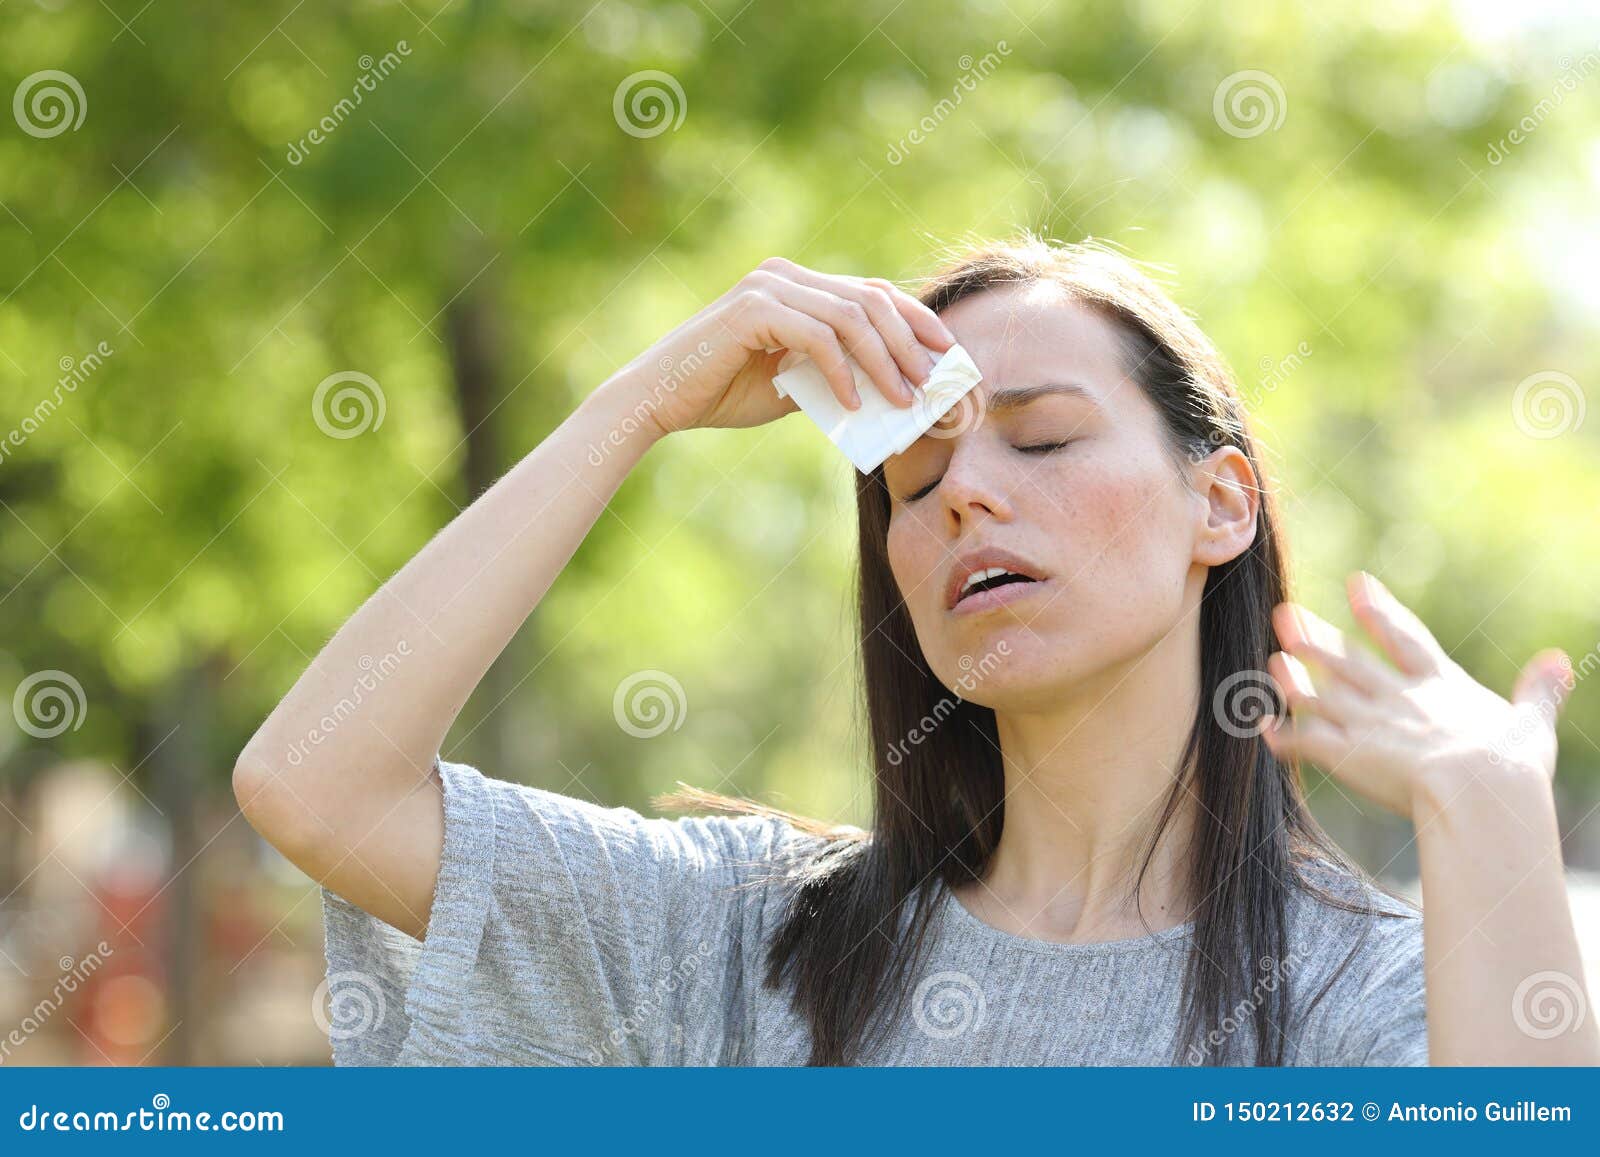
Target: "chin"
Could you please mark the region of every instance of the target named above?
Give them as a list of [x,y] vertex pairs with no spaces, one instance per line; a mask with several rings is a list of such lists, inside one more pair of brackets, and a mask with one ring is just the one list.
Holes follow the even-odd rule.
[[930,668],[948,690],[969,702],[996,710],[1029,711],[1060,703],[1062,695],[1082,680],[1084,673],[1068,660],[1072,651],[1050,637],[1037,634],[1021,624],[1014,622],[981,632],[974,632],[965,642],[942,648],[937,659],[930,659]]

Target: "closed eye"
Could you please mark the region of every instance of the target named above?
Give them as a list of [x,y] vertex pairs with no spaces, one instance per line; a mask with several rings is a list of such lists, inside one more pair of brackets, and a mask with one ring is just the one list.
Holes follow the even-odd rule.
[[[1033,454],[1045,454],[1061,449],[1070,444],[1071,439],[1059,441],[1014,447],[1019,452]],[[942,478],[936,478],[919,490],[905,496],[902,501],[908,503],[916,501],[929,495],[938,485]]]

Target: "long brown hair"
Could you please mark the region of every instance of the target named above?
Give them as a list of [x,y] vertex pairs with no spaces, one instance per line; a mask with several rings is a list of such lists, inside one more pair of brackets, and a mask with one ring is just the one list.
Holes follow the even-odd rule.
[[[1134,263],[1102,245],[1060,243],[1027,234],[965,247],[923,284],[919,296],[935,313],[992,288],[1018,283],[1048,282],[1109,320],[1119,331],[1132,375],[1159,413],[1175,459],[1204,456],[1223,444],[1240,448],[1256,473],[1260,500],[1256,537],[1250,549],[1208,573],[1199,613],[1200,700],[1178,773],[1147,839],[1132,891],[1137,897],[1160,838],[1188,792],[1195,797],[1196,826],[1187,854],[1188,895],[1198,898],[1184,980],[1183,1022],[1174,1063],[1230,1063],[1237,1041],[1216,1027],[1243,1006],[1253,1023],[1255,1064],[1283,1063],[1290,979],[1248,992],[1263,962],[1286,961],[1288,899],[1295,886],[1352,911],[1373,911],[1323,890],[1309,869],[1317,862],[1360,877],[1308,812],[1298,767],[1275,759],[1254,728],[1241,725],[1239,697],[1268,693],[1267,660],[1276,645],[1269,612],[1287,597],[1286,559],[1278,511],[1231,371],[1198,326]],[[874,812],[869,832],[835,828],[798,878],[791,905],[769,949],[766,985],[790,989],[792,1005],[810,1026],[813,1065],[854,1063],[869,1056],[876,1041],[900,1016],[935,913],[939,889],[982,878],[1000,840],[1004,818],[1004,777],[994,711],[952,695],[926,663],[886,554],[891,502],[881,468],[857,477],[861,674],[875,770]],[[697,793],[674,801],[748,810],[750,806]],[[924,721],[936,704],[942,721],[930,730]],[[1189,1048],[1208,1035],[1214,1047]]]

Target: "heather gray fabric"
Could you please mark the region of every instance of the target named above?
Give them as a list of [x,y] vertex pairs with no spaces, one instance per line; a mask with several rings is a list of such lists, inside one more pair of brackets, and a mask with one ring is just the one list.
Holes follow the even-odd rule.
[[[422,944],[324,891],[332,1048],[338,1064],[543,1064],[796,1065],[807,1060],[808,1034],[782,994],[762,988],[765,942],[781,916],[784,885],[759,880],[776,856],[805,852],[815,839],[769,817],[652,818],[486,777],[467,766],[441,761],[445,803],[445,848],[426,940]],[[1167,1065],[1174,1055],[1187,924],[1135,940],[1096,944],[1059,944],[1017,937],[984,924],[943,888],[931,951],[918,970],[912,999],[871,1063],[896,1065]],[[1290,950],[1281,966],[1266,962],[1258,984],[1286,983],[1293,1017],[1286,1059],[1301,1065],[1425,1065],[1427,1060],[1420,918],[1404,906],[1369,890],[1371,901],[1404,917],[1363,917],[1297,894],[1290,908]],[[1303,1010],[1355,943],[1364,925],[1370,932],[1355,958],[1307,1017]],[[1254,1031],[1246,1027],[1236,1035],[1250,1058]]]

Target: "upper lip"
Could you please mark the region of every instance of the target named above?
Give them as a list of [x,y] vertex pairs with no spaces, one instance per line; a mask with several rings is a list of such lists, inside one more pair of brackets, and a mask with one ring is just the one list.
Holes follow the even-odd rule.
[[962,588],[967,578],[975,572],[994,567],[999,567],[1036,581],[1042,580],[1045,576],[1039,567],[1019,555],[1002,549],[990,547],[971,551],[958,555],[951,567],[945,587],[945,609],[954,609],[961,596]]

